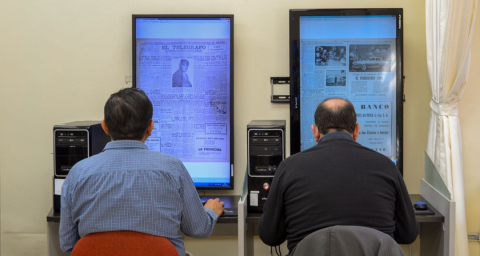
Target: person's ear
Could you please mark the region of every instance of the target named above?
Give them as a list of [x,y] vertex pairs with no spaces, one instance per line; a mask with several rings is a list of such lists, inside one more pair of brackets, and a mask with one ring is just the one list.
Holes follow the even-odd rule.
[[359,135],[360,127],[361,126],[360,123],[357,123],[355,126],[354,131],[352,135],[354,141],[356,141]]
[[105,121],[106,120],[102,120],[101,122],[101,126],[104,131],[107,135],[111,136],[111,135]]
[[146,131],[145,132],[143,139],[140,141],[145,142],[151,134],[154,127],[154,122],[155,121],[151,120],[148,126]]
[[321,133],[319,131],[317,126],[315,125],[311,125],[311,129],[316,142],[318,142],[319,141],[321,137]]
[[147,129],[147,136],[150,136],[153,130],[154,126],[154,122],[152,119]]

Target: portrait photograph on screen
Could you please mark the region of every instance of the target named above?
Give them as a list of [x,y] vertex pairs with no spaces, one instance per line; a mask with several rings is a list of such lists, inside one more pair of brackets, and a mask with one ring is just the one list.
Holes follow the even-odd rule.
[[403,33],[401,27],[402,9],[325,9],[321,10],[290,10],[290,47],[291,51],[290,68],[292,93],[291,110],[291,155],[317,145],[310,128],[314,121],[314,114],[318,104],[328,98],[342,98],[353,102],[357,115],[357,121],[361,126],[357,142],[364,146],[383,154],[395,162],[401,171],[402,162],[403,112],[403,70],[402,63]]
[[154,128],[151,135],[145,143],[149,149],[178,157],[182,161],[198,189],[233,189],[233,37],[233,15],[133,15],[133,77],[134,87],[141,89],[145,92],[152,102],[154,110],[153,114]]

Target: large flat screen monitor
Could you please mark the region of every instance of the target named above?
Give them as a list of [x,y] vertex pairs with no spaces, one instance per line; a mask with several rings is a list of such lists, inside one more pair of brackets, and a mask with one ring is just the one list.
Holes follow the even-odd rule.
[[149,149],[178,157],[182,161],[192,178],[197,189],[233,189],[233,42],[233,15],[133,15],[133,86],[142,89],[152,101],[154,109],[153,118],[155,126],[152,134],[145,143]]
[[403,51],[402,9],[318,9],[316,10],[290,10],[290,71],[291,93],[291,154],[302,151],[316,145],[310,126],[314,123],[314,113],[318,104],[326,98],[338,97],[350,100],[357,111],[357,122],[361,124],[360,134],[357,141],[361,144],[385,155],[395,162],[402,174],[403,122]]

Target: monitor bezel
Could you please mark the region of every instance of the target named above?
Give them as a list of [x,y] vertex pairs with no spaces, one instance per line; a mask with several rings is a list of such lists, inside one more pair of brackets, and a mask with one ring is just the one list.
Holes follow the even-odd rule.
[[211,18],[215,19],[222,18],[226,18],[230,19],[230,91],[230,161],[230,186],[222,186],[218,187],[208,186],[195,186],[197,190],[234,190],[234,107],[234,56],[234,14],[133,14],[132,17],[132,87],[136,88],[137,75],[136,70],[136,20],[139,18],[175,18],[186,19],[190,18],[192,19]]
[[292,155],[301,151],[300,136],[300,58],[299,54],[300,52],[298,43],[300,39],[300,17],[305,16],[354,16],[377,15],[394,15],[397,17],[396,36],[396,63],[397,67],[396,71],[396,115],[397,119],[396,126],[396,149],[397,167],[403,176],[403,113],[404,91],[403,45],[403,8],[360,8],[358,9],[291,9],[289,13],[289,60],[290,82],[290,93],[291,97],[290,104],[290,154]]

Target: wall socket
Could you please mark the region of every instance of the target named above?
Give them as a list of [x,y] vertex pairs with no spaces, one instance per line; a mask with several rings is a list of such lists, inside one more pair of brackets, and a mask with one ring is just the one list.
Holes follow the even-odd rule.
[[468,233],[468,241],[475,241],[479,242],[479,233]]

